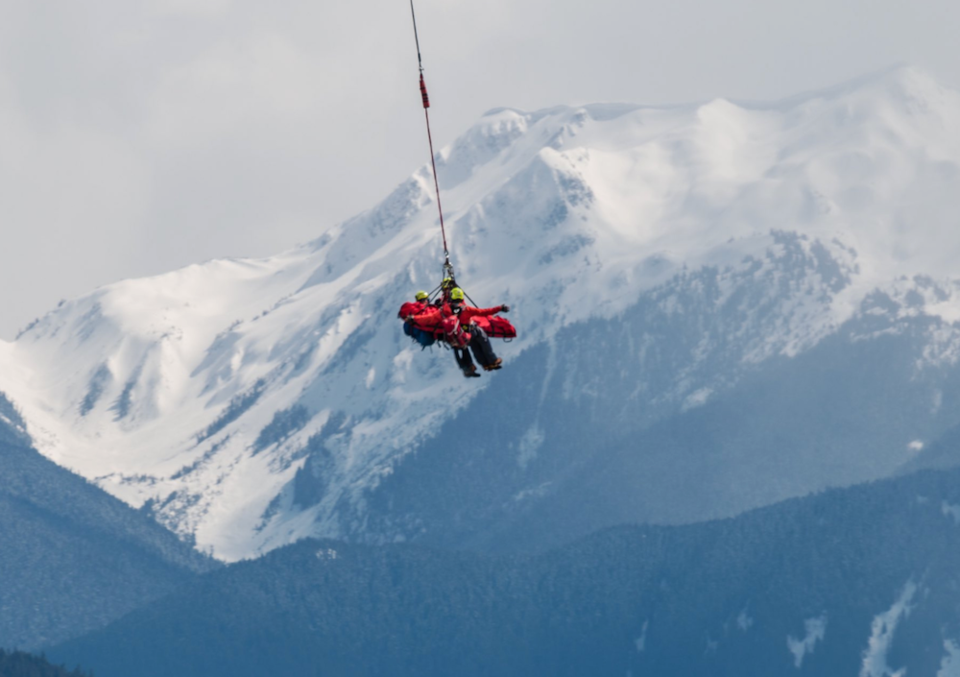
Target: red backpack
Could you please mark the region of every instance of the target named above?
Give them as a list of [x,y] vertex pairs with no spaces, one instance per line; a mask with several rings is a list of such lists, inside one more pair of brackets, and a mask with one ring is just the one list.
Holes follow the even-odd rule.
[[463,348],[467,346],[472,338],[470,334],[464,331],[457,316],[451,315],[443,320],[441,325],[446,342],[455,348]]
[[500,316],[497,315],[488,317],[476,317],[474,321],[490,338],[511,339],[516,338],[517,333],[515,328],[509,320]]

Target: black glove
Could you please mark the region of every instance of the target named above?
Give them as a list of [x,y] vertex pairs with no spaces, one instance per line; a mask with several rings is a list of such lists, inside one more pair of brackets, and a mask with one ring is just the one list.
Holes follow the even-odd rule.
[[505,304],[504,303],[501,307],[501,312],[505,312],[503,313],[509,312],[510,308],[509,305]]

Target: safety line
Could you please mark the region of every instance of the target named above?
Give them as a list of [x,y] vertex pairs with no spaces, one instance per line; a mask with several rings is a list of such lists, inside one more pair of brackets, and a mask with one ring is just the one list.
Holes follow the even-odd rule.
[[416,44],[419,70],[420,74],[419,83],[427,130],[430,155],[436,194],[445,257],[444,270],[452,278],[453,269],[450,262],[442,208],[432,138],[429,115],[430,102],[424,78],[422,61],[413,0],[410,0],[410,5]]

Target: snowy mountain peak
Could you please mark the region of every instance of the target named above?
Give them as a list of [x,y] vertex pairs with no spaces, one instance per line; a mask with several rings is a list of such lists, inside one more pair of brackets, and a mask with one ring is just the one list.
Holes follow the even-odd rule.
[[[774,104],[740,104],[721,99],[698,105],[664,108],[614,104],[556,108],[530,113],[509,109],[492,110],[437,157],[452,256],[460,280],[481,306],[510,302],[521,337],[500,350],[508,363],[530,350],[555,345],[567,326],[617,318],[640,302],[661,304],[666,317],[678,290],[714,285],[711,304],[734,307],[747,286],[774,285],[742,309],[757,331],[728,327],[731,353],[742,366],[804,353],[860,311],[867,295],[921,275],[950,286],[959,236],[954,222],[960,186],[960,97],[915,69],[901,68],[844,86]],[[413,453],[502,376],[463,380],[443,349],[422,352],[401,335],[395,309],[417,289],[432,289],[439,280],[442,249],[431,175],[424,166],[375,207],[343,223],[307,245],[263,260],[216,260],[152,278],[119,282],[62,305],[1,350],[0,389],[17,403],[39,450],[136,506],[148,504],[159,520],[225,559],[241,558],[308,535],[345,536],[362,532],[369,496]],[[689,373],[637,405],[665,413],[696,405],[740,378],[734,373],[704,377],[694,364]],[[952,320],[960,314],[955,298],[924,292],[919,311]],[[534,420],[521,445],[542,437]],[[371,539],[401,537],[388,530],[366,534]]]

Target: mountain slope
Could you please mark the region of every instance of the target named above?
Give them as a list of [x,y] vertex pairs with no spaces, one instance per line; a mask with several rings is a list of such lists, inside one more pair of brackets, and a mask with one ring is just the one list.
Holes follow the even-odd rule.
[[[933,334],[952,330],[937,318],[898,318],[898,311],[880,314],[872,302],[830,336],[796,357],[769,358],[759,367],[745,368],[743,357],[722,342],[695,367],[691,353],[703,350],[706,340],[684,345],[685,337],[709,336],[710,330],[691,331],[685,323],[704,320],[703,312],[682,313],[673,325],[648,305],[626,318],[564,329],[565,355],[578,366],[544,377],[553,348],[529,352],[516,361],[517,369],[503,377],[503,391],[481,393],[460,419],[444,427],[436,438],[425,443],[414,458],[383,481],[367,508],[377,530],[398,529],[398,515],[408,517],[407,531],[437,545],[463,545],[496,550],[535,549],[558,544],[607,525],[648,519],[663,523],[682,523],[729,515],[820,487],[846,485],[895,473],[908,461],[918,460],[915,449],[953,424],[960,406],[960,378],[956,370],[938,361],[925,362]],[[701,369],[694,382],[714,382],[736,375],[737,380],[718,393],[701,393],[691,402],[637,402],[636,391],[660,381],[666,389],[679,373]],[[657,327],[675,356],[670,359],[640,361],[629,343],[644,327]],[[747,330],[751,324],[739,314],[721,310],[713,317]],[[587,394],[565,394],[569,382],[587,385]],[[680,309],[701,303],[699,295],[680,301],[670,298]],[[546,396],[524,381],[532,377],[534,385],[547,381]],[[678,413],[664,415],[655,409],[672,405]],[[531,400],[537,403],[532,417],[523,415]],[[590,374],[622,375],[618,378],[590,379]],[[882,301],[896,309],[893,298]]]
[[191,589],[160,600],[104,630],[53,649],[56,660],[82,661],[104,677],[116,675],[314,675],[655,675],[950,675],[960,660],[957,570],[959,559],[960,474],[957,470],[913,476],[795,500],[722,521],[678,527],[627,527],[611,529],[540,556],[521,558],[424,549],[413,545],[368,547],[325,541],[305,541],[203,577]]
[[[61,641],[97,629],[139,606],[168,593],[190,580],[195,574],[216,568],[214,562],[200,555],[149,518],[47,460],[35,451],[2,438],[17,434],[7,425],[0,424],[0,575],[0,648],[30,648]],[[4,398],[0,394],[0,407],[14,413]]]
[[[593,494],[616,504],[585,515],[584,529],[626,519],[672,522],[727,514],[789,496],[893,473],[916,449],[955,425],[958,299],[954,263],[959,237],[953,218],[960,205],[960,96],[913,69],[900,69],[770,106],[719,101],[667,109],[606,105],[538,111],[494,110],[437,157],[458,278],[481,304],[510,303],[521,335],[513,344],[499,346],[508,370],[477,382],[460,377],[443,351],[420,353],[401,334],[393,313],[415,290],[436,285],[441,253],[430,176],[423,168],[379,205],[297,249],[266,260],[214,261],[153,278],[120,282],[64,304],[0,349],[0,386],[19,406],[38,450],[138,508],[146,504],[159,521],[230,561],[313,535],[379,542],[414,538],[463,544],[488,540],[530,511],[545,515],[559,499],[564,513]],[[898,368],[876,383],[909,399],[850,389],[861,401],[834,400],[833,427],[854,421],[841,437],[801,434],[793,454],[809,472],[784,478],[766,452],[777,420],[760,432],[746,411],[714,441],[708,428],[684,442],[670,432],[705,405],[747,407],[761,401],[790,430],[802,426],[792,404],[818,412],[818,402],[844,384],[885,367],[890,359]],[[815,349],[831,366],[810,377],[800,402],[777,379],[798,377],[797,361]],[[691,498],[651,494],[625,481],[639,474],[689,488]],[[468,521],[450,526],[449,487],[471,486]],[[924,411],[901,430],[889,431],[908,399]],[[700,472],[700,456],[722,460],[723,475]],[[891,335],[904,336],[898,349],[886,344]],[[590,477],[593,489],[568,481]]]

